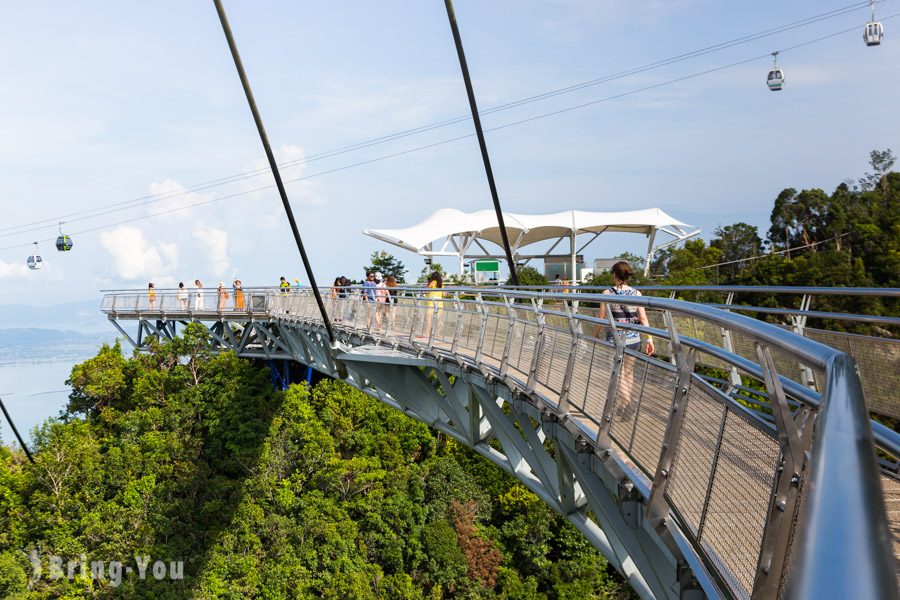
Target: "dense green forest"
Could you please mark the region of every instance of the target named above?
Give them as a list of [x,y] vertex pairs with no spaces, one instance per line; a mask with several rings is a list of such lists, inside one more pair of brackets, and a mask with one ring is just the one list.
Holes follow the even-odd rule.
[[[64,415],[43,425],[36,435],[33,466],[22,452],[0,447],[0,597],[39,598],[135,597],[154,598],[507,598],[512,599],[630,597],[629,588],[574,528],[501,470],[446,437],[342,383],[325,379],[310,390],[304,383],[281,393],[273,389],[266,369],[228,353],[208,356],[202,327],[190,327],[180,340],[155,347],[150,353],[123,358],[118,347],[104,347],[97,355],[71,371],[72,395]],[[103,579],[91,577],[91,562],[102,561]]]
[[[900,173],[890,171],[895,161],[891,150],[870,152],[871,170],[858,180],[842,182],[830,195],[821,189],[785,189],[774,199],[768,232],[760,232],[757,227],[742,222],[718,226],[709,244],[702,239],[689,240],[682,246],[662,250],[651,262],[650,277],[642,276],[643,258],[631,255],[623,256],[638,267],[632,283],[636,285],[716,285],[858,287],[900,287]],[[816,297],[812,310],[900,316],[900,301],[836,295]],[[809,325],[833,329],[896,337],[900,331],[867,325],[812,319]],[[734,302],[762,306],[782,306],[793,299],[759,294],[739,295]],[[691,300],[722,302],[722,295],[686,293],[682,297]],[[591,285],[610,285],[612,275],[604,274],[594,278]],[[546,284],[536,271],[527,279],[534,284]],[[767,317],[775,322],[785,317]],[[793,305],[799,306],[799,295]],[[535,274],[543,281],[535,282]]]

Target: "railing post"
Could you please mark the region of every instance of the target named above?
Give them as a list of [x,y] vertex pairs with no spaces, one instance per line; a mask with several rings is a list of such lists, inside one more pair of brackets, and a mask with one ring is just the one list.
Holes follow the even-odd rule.
[[483,347],[486,334],[486,329],[488,317],[487,308],[483,301],[483,295],[479,292],[476,296],[476,301],[481,314],[481,322],[478,341],[476,348],[475,360],[476,364],[480,364],[483,356]]
[[769,348],[757,343],[756,348],[776,426],[781,458],[781,463],[778,468],[778,477],[773,496],[770,501],[762,545],[753,586],[753,596],[759,593],[761,597],[777,597],[783,569],[788,553],[805,465],[805,453],[810,445],[813,419],[807,419],[802,435],[791,412]]
[[385,338],[388,338],[392,329],[396,310],[396,306],[394,302],[395,296],[391,295],[389,290],[385,299],[388,313],[385,329]]
[[412,327],[410,328],[409,339],[410,344],[413,345],[415,341],[420,309],[420,301],[421,297],[414,294],[409,297],[413,305]]
[[[801,381],[808,387],[812,389],[816,389],[816,384],[814,375],[811,368],[801,363],[799,366]],[[805,328],[808,316],[805,314],[791,315],[792,326],[792,330],[799,335],[805,336]],[[808,294],[804,294],[801,300],[800,307],[800,311],[804,313],[810,310],[812,299],[812,295]]]
[[618,333],[618,329],[607,304],[606,312],[607,316],[607,324],[610,330],[610,334],[614,347],[613,367],[611,372],[604,404],[603,414],[598,432],[597,445],[601,448],[609,448],[611,444],[610,431],[613,413],[615,406],[618,386],[625,354],[625,346],[624,341]]
[[579,328],[578,323],[574,316],[574,312],[568,301],[564,300],[563,302],[572,339],[563,380],[562,389],[559,397],[558,410],[562,413],[568,412],[569,408],[569,391],[571,384],[575,365],[578,343],[578,334]]
[[670,344],[677,369],[676,384],[670,409],[668,421],[664,435],[660,457],[653,480],[648,506],[648,516],[652,525],[658,529],[663,526],[669,511],[665,495],[671,472],[672,464],[684,421],[686,404],[691,385],[695,362],[694,348],[686,349],[682,346],[674,319],[670,311],[665,311],[664,316],[669,333]]
[[[723,348],[729,353],[734,354],[734,345],[730,330],[723,326],[720,328],[723,342]],[[734,388],[742,384],[740,375],[736,367],[732,365],[729,370],[729,375],[728,377],[730,386]],[[729,306],[733,304],[734,296],[734,292],[728,292],[725,304]]]
[[511,349],[514,328],[516,321],[514,315],[514,311],[512,307],[512,302],[509,297],[504,295],[503,300],[506,308],[508,320],[507,332],[502,356],[500,369],[499,373],[501,378],[505,378],[508,372],[509,366],[509,357]]
[[451,354],[456,355],[459,338],[461,334],[463,312],[462,308],[463,304],[458,291],[453,292],[453,305],[456,316],[456,320],[454,328],[453,338],[451,344]]
[[729,410],[723,407],[722,414],[720,420],[713,454],[711,462],[710,473],[706,491],[704,496],[704,500],[697,531],[697,539],[702,540],[709,504],[711,498],[713,485],[716,475],[724,437]]
[[432,310],[431,315],[431,322],[429,328],[429,334],[427,340],[427,346],[429,350],[433,350],[435,335],[439,318],[439,313],[443,308],[443,294],[440,298],[433,298],[426,296],[428,304],[426,306],[431,306]]
[[538,330],[536,335],[534,351],[527,379],[526,390],[531,393],[535,388],[537,382],[536,377],[536,373],[542,348],[545,323],[544,315],[541,311],[542,305],[542,300],[532,298],[531,303],[536,316],[536,321]]

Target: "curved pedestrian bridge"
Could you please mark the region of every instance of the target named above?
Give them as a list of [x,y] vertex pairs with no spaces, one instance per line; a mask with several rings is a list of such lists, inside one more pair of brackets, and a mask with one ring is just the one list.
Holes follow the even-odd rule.
[[[121,333],[139,349],[152,338],[171,338],[190,320],[209,327],[212,350],[232,350],[243,357],[295,361],[347,382],[464,443],[510,473],[570,521],[609,559],[643,598],[897,598],[898,594],[890,536],[897,533],[900,487],[895,476],[900,443],[895,432],[869,420],[864,394],[876,394],[882,415],[897,410],[897,342],[867,338],[865,348],[883,347],[885,367],[861,372],[849,354],[788,330],[719,308],[665,298],[615,296],[615,303],[645,308],[651,327],[599,320],[597,308],[612,296],[455,287],[436,300],[402,288],[393,302],[370,302],[359,290],[323,291],[325,308],[336,339],[330,340],[311,290],[246,289],[240,308],[212,296],[198,303],[172,291],[107,293],[101,307]],[[657,352],[653,358],[625,347],[622,341],[625,328],[655,338]]]

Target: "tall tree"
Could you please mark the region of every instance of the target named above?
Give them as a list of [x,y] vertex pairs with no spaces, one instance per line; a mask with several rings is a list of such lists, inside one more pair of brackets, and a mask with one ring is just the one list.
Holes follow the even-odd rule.
[[396,278],[398,283],[404,283],[407,270],[401,261],[386,251],[381,250],[373,252],[370,257],[370,265],[363,268],[364,272],[381,272],[385,278],[392,275]]
[[772,225],[769,231],[769,239],[773,246],[787,250],[798,247],[806,247],[804,251],[815,252],[817,248],[809,245],[824,239],[831,202],[829,196],[820,189],[803,190],[799,194],[792,188],[783,191],[776,199],[772,214]]
[[740,222],[732,225],[720,226],[714,232],[717,237],[710,242],[710,247],[719,249],[722,253],[721,262],[731,262],[732,264],[723,266],[733,275],[737,272],[744,269],[749,263],[746,259],[758,255],[762,241],[758,234],[758,227]]
[[770,219],[771,225],[768,235],[768,240],[772,248],[786,250],[790,249],[790,225],[793,221],[793,203],[798,191],[792,188],[786,188],[776,197]]
[[886,176],[891,170],[896,160],[890,148],[883,151],[876,150],[870,151],[870,165],[872,168],[872,173],[866,173],[859,181],[863,190],[870,191],[880,187],[883,196],[886,202],[888,195],[888,180]]

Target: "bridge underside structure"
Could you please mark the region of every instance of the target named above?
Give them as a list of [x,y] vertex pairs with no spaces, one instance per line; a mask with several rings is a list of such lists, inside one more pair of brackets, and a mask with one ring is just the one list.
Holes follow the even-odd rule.
[[[664,326],[656,328],[599,320],[596,307],[610,298],[519,292],[458,289],[438,299],[409,294],[381,304],[354,292],[327,300],[327,310],[338,339],[330,343],[311,293],[251,289],[238,309],[204,310],[174,294],[158,293],[151,306],[144,292],[107,294],[101,308],[132,345],[143,349],[151,338],[172,338],[187,321],[202,322],[209,330],[212,349],[250,358],[296,361],[349,384],[470,447],[515,477],[580,530],[645,598],[756,598],[836,596],[898,597],[882,488],[889,484],[877,474],[872,434],[852,359],[835,350],[750,318],[695,304],[657,298],[617,297],[616,302],[642,307]],[[625,328],[656,337],[661,357],[653,358],[623,344]],[[718,346],[681,334],[699,323],[720,329],[722,344]],[[788,370],[826,382],[822,394],[782,373]],[[737,339],[753,344],[756,361],[733,351]],[[878,445],[896,451],[896,439]],[[844,506],[837,520],[831,506]]]

